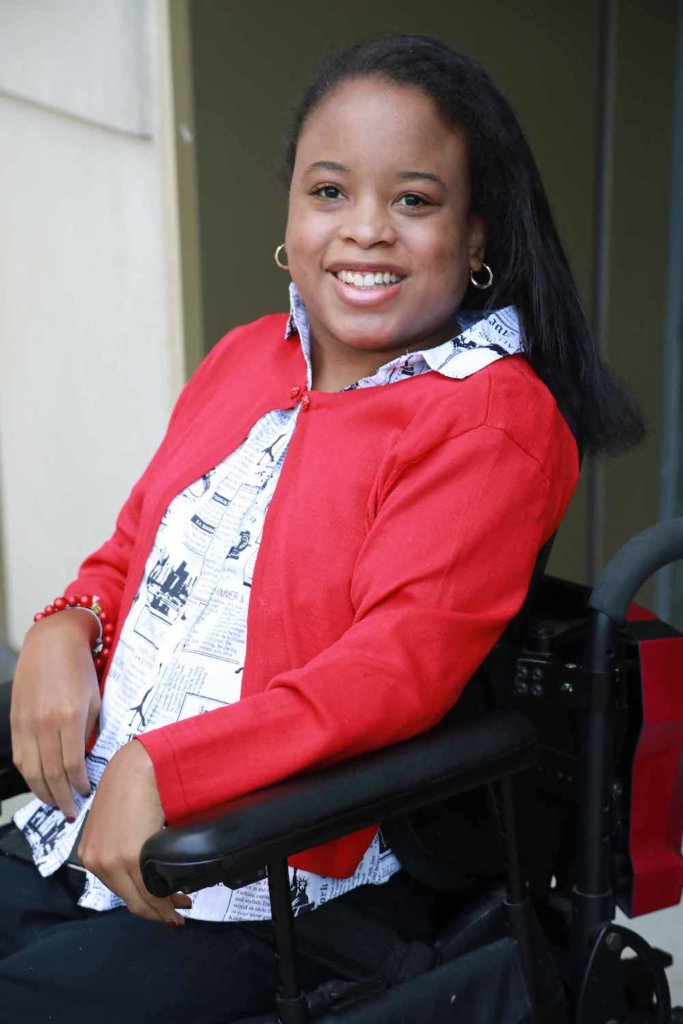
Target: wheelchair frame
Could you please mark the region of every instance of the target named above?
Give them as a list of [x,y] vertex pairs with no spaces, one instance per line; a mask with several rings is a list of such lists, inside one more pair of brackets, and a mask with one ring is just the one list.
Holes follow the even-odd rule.
[[[508,919],[530,995],[532,1021],[542,1021],[543,1010],[534,994],[535,986],[529,891],[520,865],[512,776],[528,768],[537,754],[534,732],[511,706],[520,706],[517,668],[510,673],[510,645],[529,619],[523,611],[483,667],[498,685],[498,709],[467,723],[446,720],[428,734],[318,772],[307,774],[239,799],[183,827],[167,828],[144,844],[141,860],[146,885],[159,895],[182,889],[189,891],[218,880],[234,886],[268,875],[282,986],[276,1009],[281,1024],[304,1024],[311,1019],[307,997],[299,990],[296,975],[294,934],[286,856],[352,831],[447,799],[482,785],[497,784],[506,855]],[[651,573],[683,555],[683,518],[655,525],[632,539],[608,564],[589,598],[582,665],[574,667],[572,702],[580,711],[579,781],[580,821],[575,878],[571,893],[570,964],[565,974],[572,1016],[576,1024],[620,1024],[641,1019],[667,1024],[683,1015],[672,1010],[664,968],[671,958],[652,948],[636,931],[613,924],[616,901],[612,855],[615,707],[619,678],[619,636],[632,598]],[[657,1001],[639,1018],[627,1006],[625,987],[635,979]],[[621,954],[628,948],[636,955],[625,967]],[[515,665],[528,652],[515,648]],[[333,1020],[348,1020],[343,1012]]]

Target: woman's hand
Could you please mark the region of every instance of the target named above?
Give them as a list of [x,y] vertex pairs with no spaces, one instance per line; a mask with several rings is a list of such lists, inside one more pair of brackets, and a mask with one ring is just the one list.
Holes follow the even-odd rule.
[[155,898],[145,887],[139,867],[140,851],[146,839],[162,827],[165,820],[151,759],[142,744],[133,739],[116,753],[102,775],[84,829],[78,851],[84,866],[124,901],[131,912],[153,921],[162,921],[173,926],[182,926],[185,920],[175,911],[179,906],[188,909],[193,905],[190,897],[180,892],[166,898]]
[[92,616],[76,611],[68,611],[42,620],[29,630],[17,666],[13,683],[10,719],[12,739],[13,761],[33,793],[46,803],[58,807],[70,820],[76,816],[72,787],[86,797],[91,792],[85,766],[85,746],[100,710],[100,693],[91,651],[97,627]]

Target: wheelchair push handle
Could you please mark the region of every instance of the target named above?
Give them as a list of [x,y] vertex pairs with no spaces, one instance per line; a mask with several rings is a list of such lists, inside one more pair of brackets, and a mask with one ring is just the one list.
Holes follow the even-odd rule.
[[635,536],[616,553],[599,576],[588,602],[591,612],[587,628],[583,664],[583,700],[580,725],[579,796],[583,814],[580,824],[577,854],[577,880],[573,892],[575,940],[575,986],[583,976],[589,954],[601,929],[610,924],[613,916],[611,841],[613,826],[611,787],[614,779],[614,745],[615,673],[618,631],[624,621],[630,603],[642,585],[652,574],[672,561],[683,558],[683,516],[651,526]]
[[630,603],[644,582],[654,573],[669,563],[683,558],[683,516],[658,523],[638,533],[615,554],[600,574],[589,600],[589,606],[595,611],[602,612],[619,626],[624,620]]

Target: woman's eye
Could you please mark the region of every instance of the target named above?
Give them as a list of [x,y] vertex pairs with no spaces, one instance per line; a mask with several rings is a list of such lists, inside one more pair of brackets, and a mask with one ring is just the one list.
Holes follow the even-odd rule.
[[336,186],[328,185],[324,185],[314,189],[314,194],[327,199],[338,199],[341,195],[341,190]]
[[406,193],[398,198],[397,204],[410,207],[416,207],[428,205],[427,201],[422,197],[413,193]]

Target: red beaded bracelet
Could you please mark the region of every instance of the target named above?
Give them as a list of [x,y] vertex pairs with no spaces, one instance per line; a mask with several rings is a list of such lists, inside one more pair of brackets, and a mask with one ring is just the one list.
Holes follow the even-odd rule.
[[80,597],[68,596],[61,596],[54,599],[53,603],[45,606],[42,612],[38,612],[34,617],[35,623],[58,612],[72,610],[83,610],[93,615],[98,623],[99,634],[92,649],[96,670],[100,673],[104,667],[111,648],[114,631],[114,627],[108,620],[108,616],[100,604],[98,596],[84,595]]

